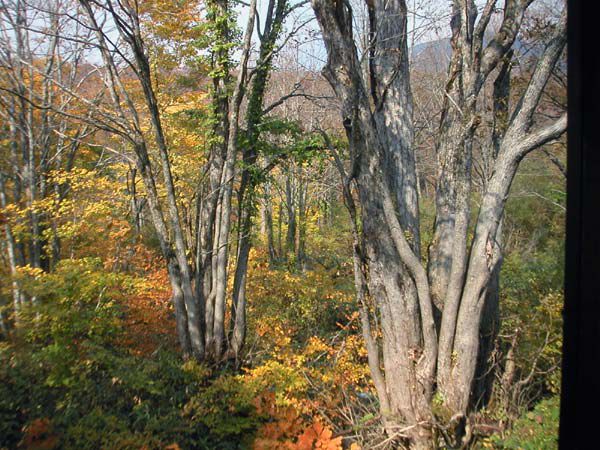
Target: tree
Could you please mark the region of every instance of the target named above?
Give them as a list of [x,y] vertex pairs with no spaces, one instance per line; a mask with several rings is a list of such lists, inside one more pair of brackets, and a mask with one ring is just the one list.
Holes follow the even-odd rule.
[[[545,86],[566,44],[566,18],[564,12],[538,61],[525,90],[503,124],[491,170],[482,195],[471,239],[469,239],[472,156],[472,140],[480,121],[477,99],[487,78],[506,58],[518,33],[523,14],[531,2],[505,1],[502,24],[486,45],[483,40],[497,1],[488,1],[480,14],[473,1],[454,1],[452,7],[452,56],[444,95],[448,98],[443,110],[437,144],[439,167],[436,191],[436,220],[427,270],[420,253],[420,224],[414,148],[413,104],[409,76],[407,36],[407,10],[405,1],[368,1],[370,41],[368,78],[363,75],[354,37],[352,9],[347,1],[311,1],[320,26],[329,59],[323,71],[342,105],[341,111],[350,149],[351,166],[344,185],[356,187],[359,208],[348,207],[357,217],[355,244],[355,274],[358,297],[363,306],[363,333],[369,353],[369,362],[387,432],[392,436],[406,438],[412,448],[430,448],[434,443],[434,402],[441,402],[446,426],[451,424],[461,439],[473,399],[472,392],[479,350],[483,310],[502,254],[498,239],[506,199],[520,160],[529,152],[557,138],[566,130],[566,115],[534,127],[534,114]],[[436,323],[434,307],[441,311],[441,319]],[[348,191],[345,196],[348,204],[352,196]],[[443,433],[450,442],[453,434]]]
[[[19,270],[26,265],[47,271],[57,264],[61,254],[61,242],[53,212],[57,210],[69,191],[68,183],[55,183],[51,172],[72,170],[82,140],[91,138],[97,131],[85,123],[72,123],[67,116],[71,114],[86,115],[88,108],[78,103],[56,86],[61,86],[66,90],[89,88],[89,79],[84,73],[82,56],[85,50],[81,42],[63,41],[61,36],[68,25],[58,14],[59,4],[53,3],[43,10],[31,8],[23,1],[7,2],[0,3],[0,104],[0,125],[7,139],[2,145],[3,163],[0,169],[0,207],[10,212],[3,226],[5,244],[12,278],[13,307],[16,313],[27,300],[37,301],[36,297],[29,299],[21,292],[17,278]],[[45,34],[40,43],[36,44],[36,27],[43,28]],[[84,37],[90,33],[81,29],[80,24],[74,24],[73,31]],[[91,91],[92,103],[96,94]]]
[[[272,0],[268,2],[262,30],[254,1],[249,5],[247,26],[244,34],[240,64],[234,78],[231,63],[232,6],[229,1],[209,1],[209,17],[212,22],[213,43],[211,48],[213,116],[212,145],[207,170],[210,181],[209,193],[199,205],[198,215],[200,235],[198,239],[196,289],[205,310],[206,347],[209,355],[218,360],[224,356],[238,360],[245,340],[246,324],[246,298],[245,287],[249,253],[251,246],[251,230],[255,213],[256,189],[263,177],[283,155],[278,155],[264,167],[259,165],[261,128],[267,113],[276,106],[265,107],[265,94],[274,59],[288,39],[302,28],[302,24],[284,33],[284,22],[301,3],[293,5],[283,0]],[[237,192],[238,238],[232,297],[231,322],[231,336],[225,334],[225,319],[233,192],[237,160],[240,151],[242,153],[239,188]],[[252,46],[252,36],[256,24],[259,41],[258,55],[253,68],[249,68]],[[282,104],[288,98],[284,95],[275,104]],[[244,99],[248,101],[242,110]]]
[[[264,114],[285,101],[285,96],[269,108],[264,109],[264,95],[274,57],[286,41],[279,42],[284,21],[295,8],[284,1],[271,1],[261,30],[255,0],[248,7],[249,14],[241,45],[241,60],[234,77],[231,58],[237,43],[231,41],[236,32],[233,22],[233,4],[228,1],[209,1],[205,27],[199,26],[197,5],[193,2],[177,4],[176,20],[161,18],[159,12],[165,6],[159,1],[147,3],[79,0],[77,14],[71,14],[67,5],[57,4],[48,17],[77,25],[72,29],[54,29],[54,40],[81,44],[100,63],[88,65],[89,75],[102,86],[94,100],[90,100],[87,92],[52,79],[49,73],[35,72],[46,85],[61,91],[71,102],[86,106],[85,112],[67,110],[61,105],[47,105],[44,99],[32,98],[26,104],[28,108],[46,114],[48,110],[92,129],[104,131],[121,141],[123,148],[113,151],[132,165],[130,189],[134,213],[138,222],[143,208],[147,208],[160,248],[168,269],[179,339],[184,355],[219,364],[230,355],[237,359],[245,338],[245,276],[250,245],[249,234],[253,216],[254,190],[259,180],[255,172],[260,127]],[[204,36],[198,36],[195,30],[207,30],[210,41],[209,48],[213,94],[212,127],[205,167],[197,166],[195,209],[181,201],[182,193],[175,180],[172,147],[169,139],[160,89],[161,78],[178,66],[171,61],[178,56],[189,62],[201,60]],[[241,231],[231,313],[231,341],[226,331],[228,263],[232,236],[233,190],[240,153],[243,148],[241,186],[238,194],[240,227]],[[259,56],[254,69],[249,67],[252,51],[252,37],[257,23],[260,40]],[[139,174],[144,188],[145,202],[138,205],[135,179]],[[287,39],[301,28],[302,24],[288,32]],[[165,59],[163,66],[158,67],[154,58]],[[24,86],[22,97],[32,91]],[[85,73],[77,71],[77,76],[85,78]],[[33,30],[44,37],[44,30]],[[246,129],[241,128],[245,117]]]

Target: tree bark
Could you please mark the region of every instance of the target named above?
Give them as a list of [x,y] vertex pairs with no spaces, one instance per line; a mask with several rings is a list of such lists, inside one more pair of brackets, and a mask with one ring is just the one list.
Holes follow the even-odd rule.
[[[362,296],[361,273],[366,273],[369,294],[373,299],[382,334],[381,351],[369,336],[370,321],[363,319],[363,332],[369,353],[370,365],[388,433],[393,435],[392,423],[407,427],[404,437],[411,448],[430,448],[436,445],[433,441],[431,400],[435,383],[449,414],[446,420],[465,419],[473,400],[473,388],[478,358],[481,364],[487,351],[481,349],[483,311],[487,303],[490,318],[496,318],[495,279],[502,258],[498,231],[508,193],[520,160],[529,152],[560,136],[566,129],[566,115],[532,132],[533,115],[552,69],[564,47],[565,33],[565,15],[540,59],[527,88],[509,120],[483,194],[471,244],[468,240],[471,192],[471,166],[473,137],[480,120],[477,108],[477,98],[486,79],[511,49],[529,1],[507,0],[500,29],[484,49],[483,37],[497,1],[488,0],[477,23],[477,10],[473,1],[455,1],[453,9],[453,57],[445,93],[447,100],[442,120],[438,151],[440,163],[434,240],[429,250],[429,277],[420,257],[418,198],[412,141],[412,103],[408,73],[406,37],[406,5],[401,1],[368,1],[371,57],[368,80],[363,76],[352,34],[352,11],[348,2],[311,1],[323,35],[328,58],[323,74],[333,88],[342,106],[342,118],[350,146],[351,171],[345,180],[355,180],[360,206],[360,244],[356,253],[355,272],[357,292]],[[433,310],[434,302],[441,312],[439,340]],[[380,350],[384,369],[379,374],[375,363]],[[367,263],[361,262],[361,250]]]
[[[369,292],[375,300],[383,337],[381,347],[386,396],[378,391],[383,414],[389,435],[408,440],[413,448],[428,448],[432,438],[430,401],[436,347],[435,330],[431,308],[427,305],[429,294],[425,271],[419,261],[418,204],[412,147],[412,97],[409,84],[406,33],[406,5],[401,1],[381,1],[369,2],[375,53],[374,62],[371,66],[371,89],[367,91],[353,39],[351,9],[346,2],[331,3],[320,0],[313,0],[312,4],[322,31],[328,55],[328,62],[323,72],[342,103],[342,116],[349,141],[353,167],[349,178],[356,180],[361,211],[362,234],[368,266]],[[398,437],[393,426],[407,427],[408,431]],[[377,359],[372,345],[370,358]],[[374,379],[378,376],[376,370],[372,372]]]

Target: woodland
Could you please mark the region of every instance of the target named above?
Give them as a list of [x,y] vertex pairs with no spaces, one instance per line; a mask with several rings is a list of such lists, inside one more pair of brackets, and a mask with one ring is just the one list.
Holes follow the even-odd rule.
[[0,0],[0,449],[290,449],[413,449],[557,449],[560,402],[566,187],[566,4],[561,0]]

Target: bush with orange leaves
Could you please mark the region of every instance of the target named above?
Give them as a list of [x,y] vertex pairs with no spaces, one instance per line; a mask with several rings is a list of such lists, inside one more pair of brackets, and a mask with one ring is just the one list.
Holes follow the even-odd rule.
[[[301,273],[293,273],[269,267],[264,249],[252,250],[248,283],[249,309],[249,325],[245,380],[257,380],[272,392],[273,406],[268,422],[259,428],[253,448],[341,448],[342,431],[352,429],[353,423],[349,423],[348,404],[359,402],[358,395],[364,393],[372,394],[373,388],[369,373],[366,352],[360,332],[351,279],[340,277],[337,271],[319,268]],[[264,385],[270,379],[272,385]]]

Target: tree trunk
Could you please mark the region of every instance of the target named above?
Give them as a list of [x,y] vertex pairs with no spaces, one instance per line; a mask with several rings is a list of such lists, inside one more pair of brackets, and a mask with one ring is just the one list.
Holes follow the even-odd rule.
[[[12,231],[8,218],[5,218],[6,222],[4,223],[5,241],[6,250],[7,250],[10,273],[12,278],[11,285],[13,300],[13,307],[15,315],[15,318],[17,318],[22,305],[25,300],[18,281],[17,282],[18,268],[15,240]],[[4,181],[4,174],[0,173],[0,205],[4,210],[8,205]]]
[[232,188],[238,144],[240,107],[242,102],[251,42],[256,14],[256,0],[252,0],[249,9],[249,15],[245,32],[242,53],[242,59],[233,92],[229,100],[227,152],[225,158],[221,180],[221,194],[219,202],[218,225],[215,239],[218,243],[216,250],[216,264],[214,276],[215,280],[214,287],[215,293],[213,334],[212,339],[212,347],[215,360],[219,362],[225,351],[225,319],[228,253],[231,216],[231,204]]
[[296,266],[298,270],[305,270],[306,260],[306,225],[307,203],[306,199],[307,195],[307,183],[301,179],[299,183],[298,192],[298,234],[297,251]]
[[[350,178],[356,178],[361,210],[362,234],[368,266],[368,289],[375,302],[383,336],[381,349],[386,396],[379,392],[383,418],[390,437],[409,441],[411,448],[429,448],[432,440],[431,413],[429,402],[432,393],[433,369],[435,361],[435,330],[431,308],[427,306],[429,293],[424,269],[418,270],[419,238],[418,204],[412,147],[412,97],[409,84],[406,33],[406,5],[401,1],[377,1],[370,3],[369,11],[374,52],[370,73],[369,94],[361,77],[361,70],[353,40],[351,10],[345,2],[334,4],[320,0],[313,0],[312,4],[321,27],[328,54],[328,62],[323,72],[343,104],[342,115],[349,141],[353,166]],[[398,435],[395,427],[406,428]],[[415,279],[419,280],[419,295]]]
[[273,225],[273,209],[270,188],[270,183],[267,181],[264,185],[265,207],[264,205],[265,221],[265,231],[266,235],[268,252],[269,256],[269,260],[270,266],[274,264],[277,258],[277,253],[276,253],[274,236]]
[[295,190],[295,171],[292,166],[288,171],[286,179],[286,201],[287,221],[286,244],[286,249],[285,251],[286,259],[288,259],[290,253],[294,255],[296,254],[296,236],[297,226],[296,219]]
[[[483,35],[494,11],[495,1],[487,2],[476,25],[477,9],[471,0],[454,2],[452,23],[454,56],[446,92],[448,99],[438,149],[441,164],[435,234],[440,238],[430,246],[429,278],[420,258],[416,180],[412,142],[412,104],[408,75],[406,36],[406,4],[402,1],[367,1],[371,37],[369,78],[363,78],[352,32],[352,12],[348,2],[311,1],[324,38],[328,59],[323,73],[333,88],[342,106],[342,117],[349,143],[352,168],[347,180],[356,180],[360,207],[361,229],[360,243],[364,248],[369,295],[374,299],[382,335],[381,350],[386,397],[378,390],[383,415],[388,434],[394,434],[390,424],[405,426],[407,443],[411,448],[429,448],[433,446],[431,399],[435,379],[445,405],[451,416],[465,419],[472,400],[472,388],[480,350],[480,339],[485,293],[494,291],[493,280],[501,259],[498,231],[509,189],[520,160],[530,151],[560,136],[566,128],[566,115],[535,131],[530,130],[534,112],[552,69],[564,47],[565,15],[540,59],[528,86],[511,117],[482,199],[469,254],[467,238],[471,184],[471,149],[474,133],[480,120],[476,108],[477,96],[486,78],[508,52],[516,36],[523,13],[529,2],[507,1],[501,28],[484,50]],[[433,301],[443,310],[438,341],[433,311]],[[370,360],[376,361],[375,347],[363,329]],[[370,364],[376,388],[381,379],[374,365]],[[363,327],[367,328],[370,322],[363,319]]]
[[148,161],[144,157],[147,153],[144,146],[140,143],[139,147],[135,153],[140,156],[136,159],[137,168],[143,180],[150,213],[159,242],[162,254],[166,261],[170,281],[172,289],[172,300],[174,307],[176,318],[176,323],[179,342],[183,353],[186,357],[193,354],[192,342],[190,336],[188,316],[184,294],[182,287],[183,284],[182,275],[170,243],[168,229],[161,209],[154,179],[151,173],[151,169]]
[[[510,118],[501,142],[491,175],[482,198],[475,229],[456,318],[450,318],[455,325],[454,341],[451,346],[446,346],[448,353],[442,355],[440,346],[440,361],[454,361],[447,372],[438,377],[438,385],[452,413],[465,415],[470,406],[473,384],[480,347],[479,336],[481,328],[484,303],[479,300],[493,279],[492,272],[501,259],[501,251],[498,232],[508,194],[519,163],[528,152],[561,135],[566,128],[566,115],[534,131],[531,130],[533,116],[549,77],[565,46],[566,13],[563,14],[555,32],[539,59],[528,85]],[[445,305],[444,316],[448,313]]]
[[268,78],[270,74],[274,47],[281,30],[287,5],[287,0],[271,0],[268,5],[264,28],[261,38],[260,50],[249,96],[246,117],[246,137],[245,148],[243,157],[244,165],[239,193],[239,211],[240,235],[238,256],[234,278],[232,302],[232,333],[230,345],[230,352],[237,362],[245,341],[246,331],[246,278],[250,248],[252,244],[251,238],[252,226],[256,208],[256,190],[260,180],[259,169],[257,165],[258,155],[258,141],[260,137],[260,131],[259,126],[263,118],[263,104]]

